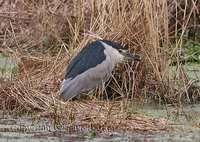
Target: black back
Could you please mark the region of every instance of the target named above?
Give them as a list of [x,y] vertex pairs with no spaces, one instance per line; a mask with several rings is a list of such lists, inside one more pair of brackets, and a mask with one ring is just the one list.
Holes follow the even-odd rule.
[[[80,51],[75,58],[74,57],[68,66],[65,77],[65,79],[69,78],[73,78],[82,73],[88,70],[89,69],[94,67],[103,62],[106,58],[105,54],[104,53],[105,47],[101,44],[100,39],[89,44]],[[102,41],[104,42],[103,39]]]

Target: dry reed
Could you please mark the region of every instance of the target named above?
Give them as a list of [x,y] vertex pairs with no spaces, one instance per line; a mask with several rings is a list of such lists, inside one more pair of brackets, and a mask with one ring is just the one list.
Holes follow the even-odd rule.
[[[32,112],[36,110],[44,112],[52,112],[61,105],[66,106],[65,113],[68,114],[74,110],[73,115],[79,114],[77,105],[70,105],[70,102],[64,103],[59,100],[58,95],[59,85],[63,77],[66,66],[73,55],[86,44],[96,39],[108,39],[120,42],[127,46],[131,52],[136,52],[142,57],[142,61],[138,64],[129,64],[117,66],[112,78],[108,83],[105,91],[96,91],[93,96],[99,97],[106,96],[115,100],[120,97],[126,103],[139,98],[140,101],[149,100],[147,101],[155,100],[161,103],[180,103],[181,98],[188,97],[188,90],[192,83],[188,81],[180,64],[177,66],[179,75],[177,79],[172,79],[169,70],[169,65],[171,61],[171,57],[176,55],[177,51],[182,45],[183,35],[186,31],[190,19],[192,14],[196,9],[197,1],[192,0],[191,9],[186,10],[187,2],[184,11],[184,21],[181,28],[181,37],[175,37],[176,41],[176,48],[171,48],[171,43],[169,36],[171,31],[169,22],[171,10],[177,9],[178,5],[181,1],[175,1],[178,3],[156,0],[137,0],[133,1],[125,0],[96,0],[73,0],[61,1],[57,0],[35,1],[28,1],[23,0],[15,2],[9,1],[2,1],[0,4],[0,38],[1,52],[9,54],[19,61],[19,66],[18,71],[6,86],[1,84],[0,108],[12,110],[16,112]],[[100,121],[97,117],[96,113],[107,113],[104,109],[91,111],[91,107],[84,107],[90,103],[84,103],[80,110],[86,109],[84,116],[88,113],[90,119],[82,121],[88,124],[97,125],[96,122]],[[112,126],[116,129],[119,124],[117,121],[123,121],[122,116],[112,115],[108,122],[112,123],[111,119],[116,121],[116,125]],[[129,119],[133,119],[133,127],[138,122],[137,118],[131,115]],[[127,124],[132,123],[127,120],[126,124],[123,124],[123,129],[131,129]],[[175,34],[179,30],[178,25],[179,23],[175,23]],[[121,113],[114,109],[110,109],[110,113]],[[102,121],[106,122],[107,118],[100,117]],[[138,128],[145,128],[146,122],[144,126],[138,126]],[[73,120],[72,124],[78,121]],[[104,124],[109,127],[111,124]],[[108,99],[105,103],[110,102]],[[68,121],[72,118],[67,118]],[[103,115],[107,117],[110,115]]]

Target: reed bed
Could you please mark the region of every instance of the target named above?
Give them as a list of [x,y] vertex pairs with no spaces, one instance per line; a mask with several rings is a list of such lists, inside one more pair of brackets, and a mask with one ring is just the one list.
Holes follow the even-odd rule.
[[[54,113],[50,116],[65,116],[66,124],[73,125],[80,121],[80,124],[92,125],[96,128],[106,128],[111,126],[115,129],[133,130],[140,129],[164,129],[164,125],[153,125],[158,122],[149,118],[141,117],[133,115],[126,116],[126,108],[126,104],[122,107],[115,107],[115,109],[105,110],[105,109],[114,105],[105,106],[109,101],[122,101],[126,103],[138,100],[142,102],[150,102],[154,101],[164,104],[168,103],[176,105],[186,102],[191,102],[191,96],[199,97],[199,91],[189,91],[193,83],[188,78],[182,67],[178,52],[184,41],[184,35],[187,31],[190,21],[199,10],[199,2],[194,0],[190,0],[188,4],[186,0],[163,1],[157,0],[136,0],[132,1],[126,0],[73,0],[61,1],[57,0],[31,1],[20,0],[22,1],[2,1],[0,4],[0,52],[8,55],[18,62],[18,69],[9,81],[1,82],[0,99],[1,102],[0,107],[4,110],[21,113],[27,112]],[[141,63],[131,63],[117,66],[112,77],[108,82],[105,89],[97,89],[92,93],[92,97],[78,101],[68,102],[62,102],[58,96],[59,86],[64,75],[65,69],[72,57],[82,48],[88,43],[97,39],[108,39],[120,42],[125,46],[129,48],[130,52],[139,54],[142,58]],[[174,75],[170,74],[169,66],[173,57],[175,57],[177,62],[177,73]],[[99,105],[90,104],[89,101],[97,99],[103,101],[103,109],[98,109],[102,103],[95,102]],[[183,17],[178,16],[180,4],[184,3],[184,7],[181,14]],[[66,108],[63,113],[57,113],[61,106]],[[173,22],[173,18],[177,19],[181,17],[181,20]],[[172,48],[173,44],[171,40],[175,41],[175,48]],[[176,35],[179,30],[182,36]],[[80,120],[79,115],[85,116]],[[126,124],[133,123],[131,127]],[[108,112],[113,115],[108,115]],[[78,119],[71,119],[70,117]]]

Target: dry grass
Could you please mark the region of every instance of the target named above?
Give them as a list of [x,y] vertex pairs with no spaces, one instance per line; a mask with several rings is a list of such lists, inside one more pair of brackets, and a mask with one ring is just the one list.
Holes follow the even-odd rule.
[[[187,2],[183,11],[184,19],[181,28],[177,28],[179,23],[175,22],[175,34],[178,30],[182,30],[180,38],[175,35],[176,43],[176,48],[171,48],[171,43],[169,35],[172,35],[172,29],[169,29],[169,18],[170,20],[169,11],[177,8],[179,3],[184,1],[171,2],[156,0],[136,0],[132,1],[126,0],[123,1],[119,0],[91,0],[87,1],[81,0],[73,0],[61,1],[57,0],[35,1],[24,1],[26,0],[16,1],[0,1],[0,47],[0,51],[10,55],[14,58],[19,61],[19,70],[7,85],[1,85],[0,108],[12,110],[19,112],[33,112],[33,110],[38,110],[44,112],[54,112],[54,108],[59,104],[65,106],[69,106],[70,102],[64,103],[59,100],[58,95],[59,85],[63,77],[66,66],[75,52],[91,41],[100,38],[114,40],[126,44],[129,48],[131,52],[136,52],[142,57],[142,61],[138,64],[132,64],[122,65],[117,68],[108,84],[106,91],[96,91],[94,94],[97,98],[103,96],[116,100],[118,96],[127,102],[136,99],[142,101],[147,100],[155,100],[160,102],[177,103],[181,103],[181,98],[189,98],[188,89],[192,84],[186,77],[180,63],[177,67],[177,74],[176,78],[172,79],[169,73],[169,65],[171,61],[171,57],[176,55],[179,48],[181,48],[183,41],[183,36],[187,29],[188,24],[193,12],[199,12],[196,6],[198,1],[191,0],[190,9],[186,9]],[[86,109],[83,114],[89,116],[88,120],[80,121],[88,124],[97,125],[104,124],[109,116],[103,108],[99,113],[105,113],[100,119],[105,122],[100,123],[98,118],[99,110],[94,109],[91,111],[92,107],[85,107],[88,103],[72,102],[76,104],[84,104],[81,110]],[[117,123],[112,127],[116,128],[120,124],[125,130],[130,128],[126,125],[130,123],[128,120],[121,125],[121,120],[125,120],[125,112],[121,115],[112,115],[105,127]],[[76,105],[71,105],[64,112],[76,110],[73,114],[78,117],[80,114]],[[140,121],[137,117],[131,115],[132,122],[135,130],[137,122]],[[152,129],[154,123],[148,118],[144,118],[143,122],[148,121]],[[118,113],[119,111],[111,108],[110,113]],[[142,126],[138,125],[138,128],[147,128],[145,122]],[[78,121],[73,120],[72,125]],[[117,121],[112,123],[112,120]]]
[[49,110],[45,112],[38,113],[34,117],[37,121],[39,117],[47,117],[51,118],[55,128],[63,130],[64,129],[71,133],[76,132],[82,132],[84,133],[93,130],[96,132],[106,133],[115,131],[116,132],[126,132],[143,133],[145,132],[149,134],[150,133],[166,132],[168,130],[167,125],[167,118],[154,118],[150,116],[146,116],[131,112],[132,111],[124,111],[124,105],[119,101],[112,102],[95,100],[90,101],[86,100],[88,101],[83,101],[69,102],[65,105],[59,104],[54,105],[53,109]]

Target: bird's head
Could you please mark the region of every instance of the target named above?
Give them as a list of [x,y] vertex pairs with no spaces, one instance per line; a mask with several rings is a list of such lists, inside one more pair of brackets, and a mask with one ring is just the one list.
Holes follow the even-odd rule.
[[135,55],[130,53],[127,49],[122,46],[121,45],[121,44],[111,41],[107,40],[100,40],[100,41],[102,44],[106,49],[112,57],[112,59],[118,61],[116,62],[121,61],[129,61],[127,60],[135,61],[139,61],[141,60],[140,56],[135,54]]
[[120,55],[121,54],[123,56],[123,60],[128,61],[126,60],[139,61],[141,60],[140,56],[135,54],[131,54],[127,49],[119,48],[117,49]]

